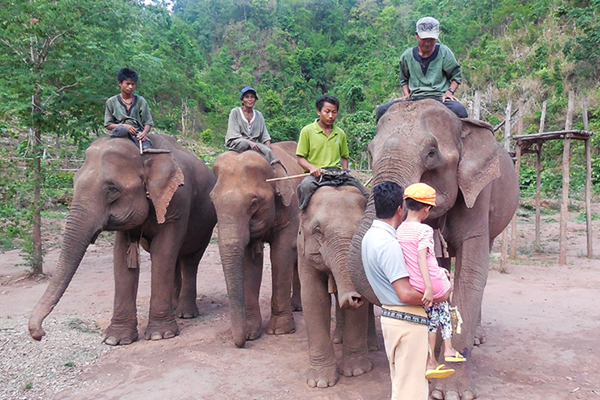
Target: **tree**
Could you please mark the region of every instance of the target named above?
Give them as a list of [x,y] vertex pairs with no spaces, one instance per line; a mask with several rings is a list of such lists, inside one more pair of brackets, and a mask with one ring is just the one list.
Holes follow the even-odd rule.
[[41,205],[40,189],[43,182],[43,173],[41,159],[43,153],[42,132],[53,133],[57,130],[73,124],[84,130],[97,123],[102,113],[104,94],[115,85],[107,80],[114,75],[115,55],[122,54],[122,41],[128,25],[129,2],[115,0],[31,0],[15,2],[5,2],[0,11],[2,26],[0,33],[0,77],[0,87],[3,98],[0,104],[0,113],[17,117],[20,123],[29,129],[29,156],[33,169],[32,242],[31,266],[33,273],[42,274]]

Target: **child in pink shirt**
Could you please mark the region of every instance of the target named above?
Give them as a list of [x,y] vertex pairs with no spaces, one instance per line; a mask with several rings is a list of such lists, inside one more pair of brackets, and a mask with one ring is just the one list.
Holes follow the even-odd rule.
[[449,277],[449,272],[438,265],[434,250],[433,228],[421,222],[428,217],[431,207],[435,205],[435,189],[423,183],[417,183],[406,188],[404,197],[408,214],[405,221],[400,225],[397,231],[397,238],[402,248],[407,270],[409,274],[409,282],[413,288],[423,293],[422,303],[427,309],[427,313],[430,320],[429,329],[430,356],[428,362],[428,371],[440,368],[432,357],[436,339],[438,325],[441,326],[444,345],[444,356],[446,362],[462,362],[467,360],[453,348],[451,341],[453,331],[449,309],[448,301],[434,303],[433,300],[441,297],[451,289]]

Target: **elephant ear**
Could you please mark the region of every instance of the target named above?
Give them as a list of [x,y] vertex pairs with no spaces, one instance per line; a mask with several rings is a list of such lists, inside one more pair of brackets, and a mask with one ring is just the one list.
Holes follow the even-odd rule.
[[[286,207],[290,205],[293,197],[295,193],[291,180],[286,179],[273,182],[277,196],[281,199],[282,204]],[[274,176],[277,178],[287,177],[288,175],[287,170],[279,160],[275,160],[271,165],[272,170],[273,168]]]
[[146,191],[154,206],[158,223],[161,224],[165,222],[165,217],[168,205],[179,186],[184,186],[184,174],[171,153],[165,153],[163,154],[152,154],[144,155],[144,166],[146,174]]
[[491,182],[500,177],[499,156],[497,143],[490,125],[482,121],[467,119],[462,119],[462,130],[461,134],[462,142],[462,151],[460,161],[458,167],[458,184],[462,193],[468,208],[472,208],[480,192]]

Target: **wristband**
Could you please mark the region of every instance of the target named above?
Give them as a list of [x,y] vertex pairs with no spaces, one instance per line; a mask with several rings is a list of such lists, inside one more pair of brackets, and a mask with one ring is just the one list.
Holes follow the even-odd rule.
[[453,96],[455,92],[455,90],[451,88],[450,88],[446,91],[449,91]]

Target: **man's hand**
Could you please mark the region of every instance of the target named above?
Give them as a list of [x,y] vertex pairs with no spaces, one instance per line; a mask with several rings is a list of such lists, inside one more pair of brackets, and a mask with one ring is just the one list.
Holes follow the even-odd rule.
[[444,102],[447,100],[455,101],[459,101],[458,98],[453,95],[450,91],[446,91],[443,95],[442,97],[442,101]]
[[260,148],[257,143],[254,142],[250,140],[247,140],[251,149],[260,152]]
[[141,132],[137,134],[136,138],[141,141],[145,141],[147,138],[147,133],[145,132]]
[[137,135],[137,129],[133,126],[126,124],[122,124],[122,126],[123,126],[127,129],[129,133],[133,135]]
[[312,166],[311,167],[309,171],[310,175],[314,176],[315,177],[319,177],[326,172],[326,171],[318,167]]

